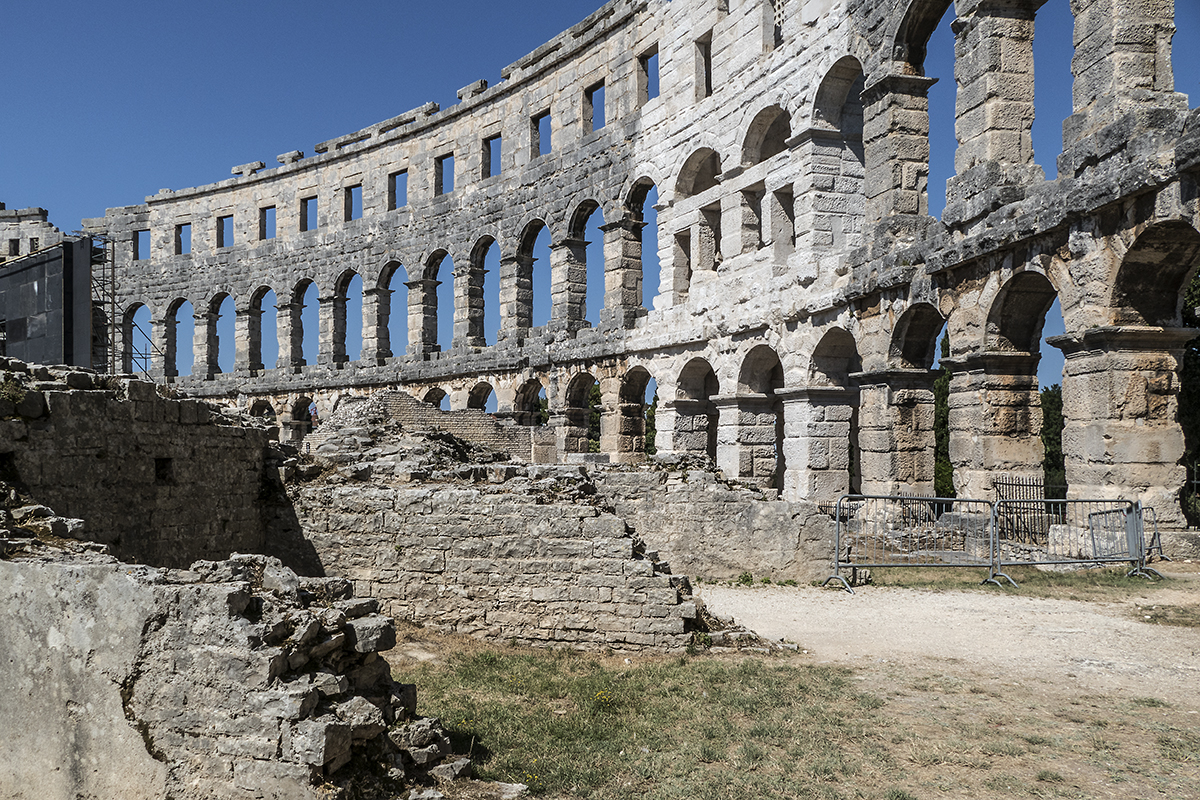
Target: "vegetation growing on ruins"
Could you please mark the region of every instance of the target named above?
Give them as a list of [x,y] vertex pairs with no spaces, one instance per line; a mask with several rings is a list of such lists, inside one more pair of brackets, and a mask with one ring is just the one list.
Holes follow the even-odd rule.
[[[934,422],[935,436],[935,496],[940,497],[956,497],[953,476],[953,468],[949,456],[949,396],[951,373],[950,369],[943,365],[934,384],[935,414]],[[948,335],[944,335],[940,343],[940,357],[944,359],[950,356]]]
[[1046,497],[1057,498],[1066,498],[1065,460],[1062,445],[1062,437],[1065,421],[1063,416],[1062,395],[1061,385],[1056,384],[1041,391],[1042,426],[1041,437],[1044,449],[1043,475]]
[[[1189,481],[1183,492],[1183,509],[1190,525],[1200,525],[1200,497],[1195,492],[1191,481],[1200,462],[1200,337],[1189,343],[1184,354],[1180,377],[1179,408],[1179,419],[1184,432],[1186,452],[1185,461],[1189,470]],[[1185,326],[1200,328],[1200,317],[1196,314],[1200,305],[1200,274],[1197,274],[1185,292],[1183,318]]]

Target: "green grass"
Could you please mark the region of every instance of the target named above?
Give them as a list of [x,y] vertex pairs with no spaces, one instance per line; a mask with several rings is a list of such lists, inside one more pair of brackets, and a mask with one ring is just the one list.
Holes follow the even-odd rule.
[[726,661],[711,657],[642,660],[627,665],[615,659],[561,652],[530,652],[496,648],[452,654],[444,665],[422,665],[405,671],[403,679],[420,686],[422,713],[442,718],[457,751],[471,754],[483,779],[527,783],[534,795],[590,798],[853,798],[842,784],[850,775],[888,771],[890,759],[869,719],[880,702],[852,686],[848,670],[759,658]]

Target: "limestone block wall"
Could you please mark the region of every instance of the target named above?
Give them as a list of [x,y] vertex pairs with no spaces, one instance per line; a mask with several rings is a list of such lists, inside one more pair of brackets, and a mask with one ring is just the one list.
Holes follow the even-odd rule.
[[248,428],[218,415],[203,401],[162,397],[152,383],[95,375],[89,371],[26,365],[13,359],[0,359],[0,470],[8,482],[22,486],[33,501],[55,508],[59,515],[84,521],[72,535],[110,545],[114,554],[134,562],[179,567],[201,558],[223,558],[236,551],[262,551],[263,529],[258,502],[262,487],[264,450],[271,436],[265,428]]
[[0,798],[62,800],[84,797],[136,799],[314,798],[330,796],[317,787],[358,753],[366,753],[387,771],[401,750],[386,743],[385,729],[412,714],[415,696],[392,682],[389,666],[377,653],[395,646],[393,622],[374,613],[374,602],[351,598],[347,581],[299,579],[272,559],[248,556],[221,563],[199,562],[189,570],[156,570],[97,555],[48,554],[43,547],[36,556],[0,561],[0,608],[5,618],[5,634],[0,639],[0,719],[0,746],[6,755],[0,766]]
[[810,503],[765,499],[760,492],[744,487],[732,487],[706,470],[621,472],[600,470],[594,474],[598,492],[636,530],[640,538],[675,572],[696,578],[728,580],[748,571],[758,578],[807,582],[827,577],[833,554],[834,522]]

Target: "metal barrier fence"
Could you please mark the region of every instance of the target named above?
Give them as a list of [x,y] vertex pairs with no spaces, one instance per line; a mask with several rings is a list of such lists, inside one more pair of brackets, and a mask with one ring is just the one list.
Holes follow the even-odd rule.
[[[839,500],[833,516],[837,523],[833,573],[822,585],[836,582],[852,593],[858,569],[913,566],[988,568],[988,575],[983,582],[999,585],[1001,579],[1017,585],[1003,568],[1018,565],[1041,566],[1088,566],[1127,562],[1133,565],[1127,575],[1162,577],[1145,563],[1153,548],[1162,546],[1156,535],[1148,548],[1145,541],[1144,512],[1140,504],[1122,500],[1075,500],[1041,499],[988,501],[966,499],[907,496],[870,496],[846,495]],[[842,572],[849,571],[849,582]]]

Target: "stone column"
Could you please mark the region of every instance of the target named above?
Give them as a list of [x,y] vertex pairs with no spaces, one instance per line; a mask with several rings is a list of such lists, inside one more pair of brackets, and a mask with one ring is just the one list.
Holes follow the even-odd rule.
[[814,387],[780,391],[777,395],[782,399],[784,419],[782,451],[786,468],[783,476],[782,497],[787,500],[834,501],[851,491],[851,470],[855,456],[852,425],[859,394],[854,390],[837,387]]
[[1025,196],[1025,187],[1044,178],[1043,170],[1035,164],[1031,135],[1034,116],[1034,74],[1033,47],[1035,4],[1034,0],[974,0],[973,8],[960,7],[956,25],[957,132],[960,143],[955,156],[955,176],[948,181],[946,220],[950,222],[968,222]]
[[174,315],[169,315],[161,319],[153,322],[151,326],[151,340],[152,344],[149,371],[150,375],[156,378],[173,378],[178,376],[177,362],[177,320]]
[[551,330],[575,332],[586,325],[585,312],[588,274],[586,248],[589,243],[581,239],[569,238],[551,246],[550,258],[551,274],[551,317],[549,325]]
[[928,215],[927,190],[929,170],[929,140],[928,90],[937,79],[908,75],[894,74],[884,77],[867,87],[864,93],[864,145],[868,223],[899,215]]
[[345,336],[346,338],[346,298],[339,294],[319,298],[319,343],[318,364],[338,367],[347,362]]
[[292,303],[282,303],[277,306],[277,326],[279,345],[277,368],[289,373],[298,372],[305,364],[303,352],[303,333],[301,323],[302,304],[294,302]]
[[251,372],[263,371],[261,343],[261,311],[253,308],[238,309],[235,313],[235,374],[248,376]]
[[642,235],[646,223],[630,219],[623,219],[600,227],[604,233],[605,283],[605,305],[601,317],[602,325],[621,328],[632,327],[636,319],[645,313],[643,306]]
[[486,346],[484,330],[484,291],[483,287],[484,271],[466,262],[456,266],[453,275],[454,297],[453,348],[481,347]]
[[437,339],[437,287],[441,284],[435,279],[419,279],[405,284],[408,289],[408,311],[409,317],[408,332],[409,342],[408,353],[418,356],[441,351]]
[[374,287],[363,291],[363,346],[361,356],[361,362],[366,365],[381,365],[392,355],[389,330],[390,310],[392,291],[386,288]]
[[621,387],[621,377],[599,377],[601,395],[600,410],[600,453],[608,454],[611,461],[617,461],[622,453],[622,428],[620,391]]
[[196,312],[194,316],[193,346],[194,356],[192,376],[208,380],[221,372],[218,360],[218,336],[216,325],[219,315],[211,312]]
[[993,477],[997,475],[1040,479],[1043,475],[1044,451],[1040,436],[1042,420],[1037,369],[1040,355],[1019,352],[984,352],[953,359],[942,359],[941,363],[952,370],[949,399],[950,458],[954,468],[955,487],[958,497],[977,499],[994,499]]
[[500,288],[499,295],[501,323],[500,328],[500,338],[524,336],[532,324],[532,279],[533,259],[525,256],[502,256],[500,263]]
[[727,477],[753,481],[764,488],[779,488],[779,464],[784,463],[785,455],[779,448],[777,432],[777,417],[780,412],[778,396],[763,394],[720,395],[712,398],[718,409],[717,464]]
[[1065,420],[1063,442],[1069,498],[1139,500],[1155,510],[1160,527],[1184,526],[1178,494],[1185,480],[1185,469],[1179,463],[1184,453],[1183,433],[1178,421],[1179,371],[1187,342],[1196,336],[1197,330],[1130,327],[1103,327],[1047,340],[1066,354],[1063,382],[1063,409]]
[[936,452],[933,387],[939,373],[935,371],[916,369],[912,370],[891,370],[855,375],[861,388],[858,416],[859,467],[862,493],[872,495],[932,495],[934,491]]

